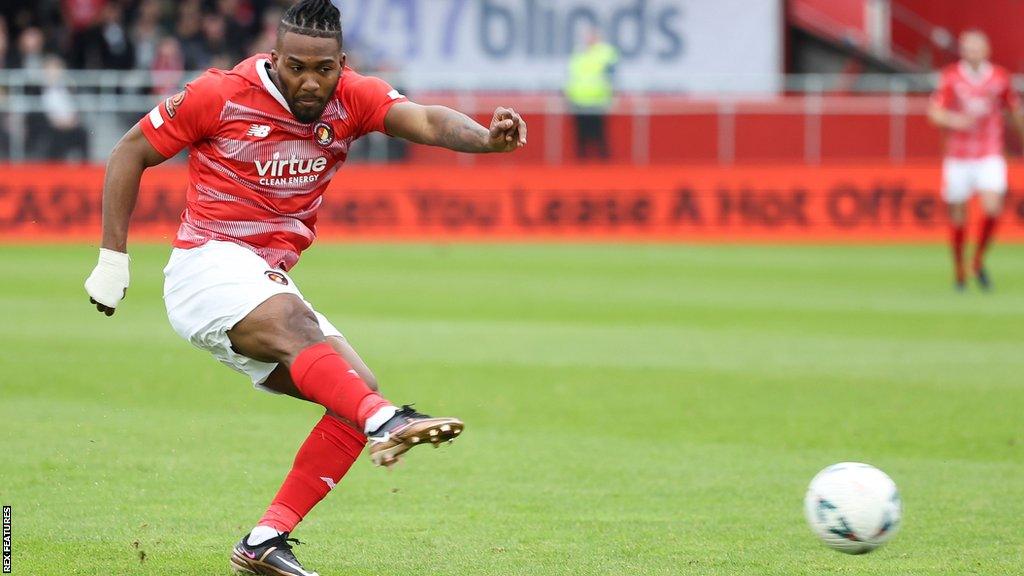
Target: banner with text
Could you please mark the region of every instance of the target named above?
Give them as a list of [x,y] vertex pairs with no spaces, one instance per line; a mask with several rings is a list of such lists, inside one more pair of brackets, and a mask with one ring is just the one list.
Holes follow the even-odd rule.
[[781,0],[572,0],[334,0],[342,12],[347,49],[357,68],[362,61],[401,71],[394,83],[407,90],[484,89],[554,90],[563,88],[569,56],[584,44],[590,30],[596,30],[619,51],[621,59],[616,71],[617,85],[623,90],[642,90],[702,92],[777,92],[782,68],[783,13]]
[[[327,192],[316,229],[321,239],[352,240],[475,241],[500,240],[633,241],[722,241],[847,242],[934,241],[945,238],[945,207],[939,196],[939,166],[908,166],[809,167],[794,166],[642,168],[638,167],[492,168],[349,167],[338,173]],[[0,186],[0,241],[63,240],[99,242],[103,167],[10,165]],[[153,168],[145,174],[130,233],[133,239],[172,239],[184,204],[187,171],[186,167]],[[999,234],[1002,239],[1024,240],[1024,181],[1024,164],[1014,164],[1010,171],[1011,190]]]

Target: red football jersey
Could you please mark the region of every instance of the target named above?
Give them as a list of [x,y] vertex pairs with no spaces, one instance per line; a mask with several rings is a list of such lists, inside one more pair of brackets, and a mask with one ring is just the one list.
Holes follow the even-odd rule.
[[186,205],[174,246],[189,249],[213,240],[226,240],[246,246],[264,258],[271,267],[291,268],[315,238],[316,214],[329,181],[345,160],[352,141],[372,131],[384,132],[384,118],[391,106],[405,98],[381,79],[360,75],[346,67],[332,99],[317,122],[303,125],[293,117],[285,99],[268,75],[269,55],[257,55],[242,62],[231,71],[210,70],[187,85],[185,90],[155,107],[140,123],[144,135],[158,152],[170,158],[189,145],[189,180]]
[[966,130],[950,130],[947,137],[946,153],[949,157],[963,159],[974,159],[1003,154],[1004,146],[1004,109],[1017,109],[1021,104],[1019,96],[1012,87],[1011,76],[1005,68],[985,63],[976,73],[962,62],[947,67],[942,71],[939,85],[932,98],[935,103],[948,110],[968,115],[975,119],[974,125]]

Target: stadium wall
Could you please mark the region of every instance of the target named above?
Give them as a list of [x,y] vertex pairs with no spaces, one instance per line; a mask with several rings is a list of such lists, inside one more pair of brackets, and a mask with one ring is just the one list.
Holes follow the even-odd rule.
[[[357,241],[511,241],[562,240],[566,241],[849,242],[939,241],[945,237],[945,211],[938,194],[939,170],[935,164],[895,167],[883,164],[848,166],[771,165],[734,167],[702,166],[643,168],[633,166],[468,168],[400,166],[347,168],[338,174],[329,188],[317,226],[321,239]],[[0,190],[0,241],[99,241],[101,219],[102,166],[14,165],[6,167]],[[173,237],[183,205],[188,171],[184,166],[154,168],[146,173],[133,224],[132,239],[166,241]],[[1011,191],[1000,236],[1003,240],[1024,241],[1024,176],[1024,161],[1010,167]]]

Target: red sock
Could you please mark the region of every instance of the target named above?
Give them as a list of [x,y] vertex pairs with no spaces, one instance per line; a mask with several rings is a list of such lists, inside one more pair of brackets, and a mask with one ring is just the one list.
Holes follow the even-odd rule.
[[965,281],[964,258],[964,251],[965,229],[963,224],[951,224],[951,244],[954,262],[956,280],[961,283]]
[[391,405],[385,399],[368,387],[347,362],[328,343],[324,342],[309,347],[300,352],[290,367],[290,372],[294,383],[304,397],[323,406],[332,412],[356,424],[360,431],[364,429],[367,418],[373,416],[379,409]]
[[307,513],[342,479],[361,452],[366,442],[365,435],[328,414],[319,421],[298,451],[292,469],[259,524],[272,527],[280,532],[291,532]]
[[998,224],[998,218],[993,216],[986,215],[982,223],[981,229],[979,233],[977,245],[975,249],[973,261],[973,269],[975,273],[983,269],[984,255],[990,243]]

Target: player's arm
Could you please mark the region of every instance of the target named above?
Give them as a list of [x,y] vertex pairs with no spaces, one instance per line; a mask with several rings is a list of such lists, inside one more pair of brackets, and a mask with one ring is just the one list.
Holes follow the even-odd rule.
[[527,125],[521,116],[511,108],[497,108],[488,127],[484,127],[463,113],[443,106],[427,106],[405,101],[392,105],[384,119],[384,125],[387,133],[415,143],[443,147],[454,151],[471,153],[512,152],[527,144]]
[[948,109],[938,103],[933,101],[929,106],[928,113],[928,118],[935,126],[952,130],[965,130],[970,128],[975,124],[975,119],[968,115]]
[[107,162],[104,184],[102,208],[102,248],[127,253],[127,240],[129,221],[136,203],[143,170],[163,162],[167,159],[156,150],[144,135],[139,125],[135,124],[121,139],[115,146]]
[[85,288],[98,310],[110,316],[125,295],[129,280],[129,258],[127,254],[127,240],[130,218],[138,197],[140,181],[144,170],[174,156],[186,147],[207,137],[217,129],[224,100],[220,84],[222,79],[219,72],[211,70],[188,84],[184,90],[158,104],[122,137],[113,150],[107,164],[103,194],[102,244],[98,264],[86,281]]
[[953,130],[965,130],[970,128],[975,124],[975,119],[968,115],[952,110],[951,105],[955,97],[952,83],[944,73],[940,78],[939,85],[930,100],[928,111],[928,117],[931,123],[938,127]]
[[127,239],[130,218],[136,203],[143,170],[167,160],[150,144],[137,123],[121,139],[114,148],[107,162],[102,199],[102,239],[99,262],[85,284],[91,303],[108,316],[112,315],[118,303],[124,297],[129,281],[129,258],[127,254]]

